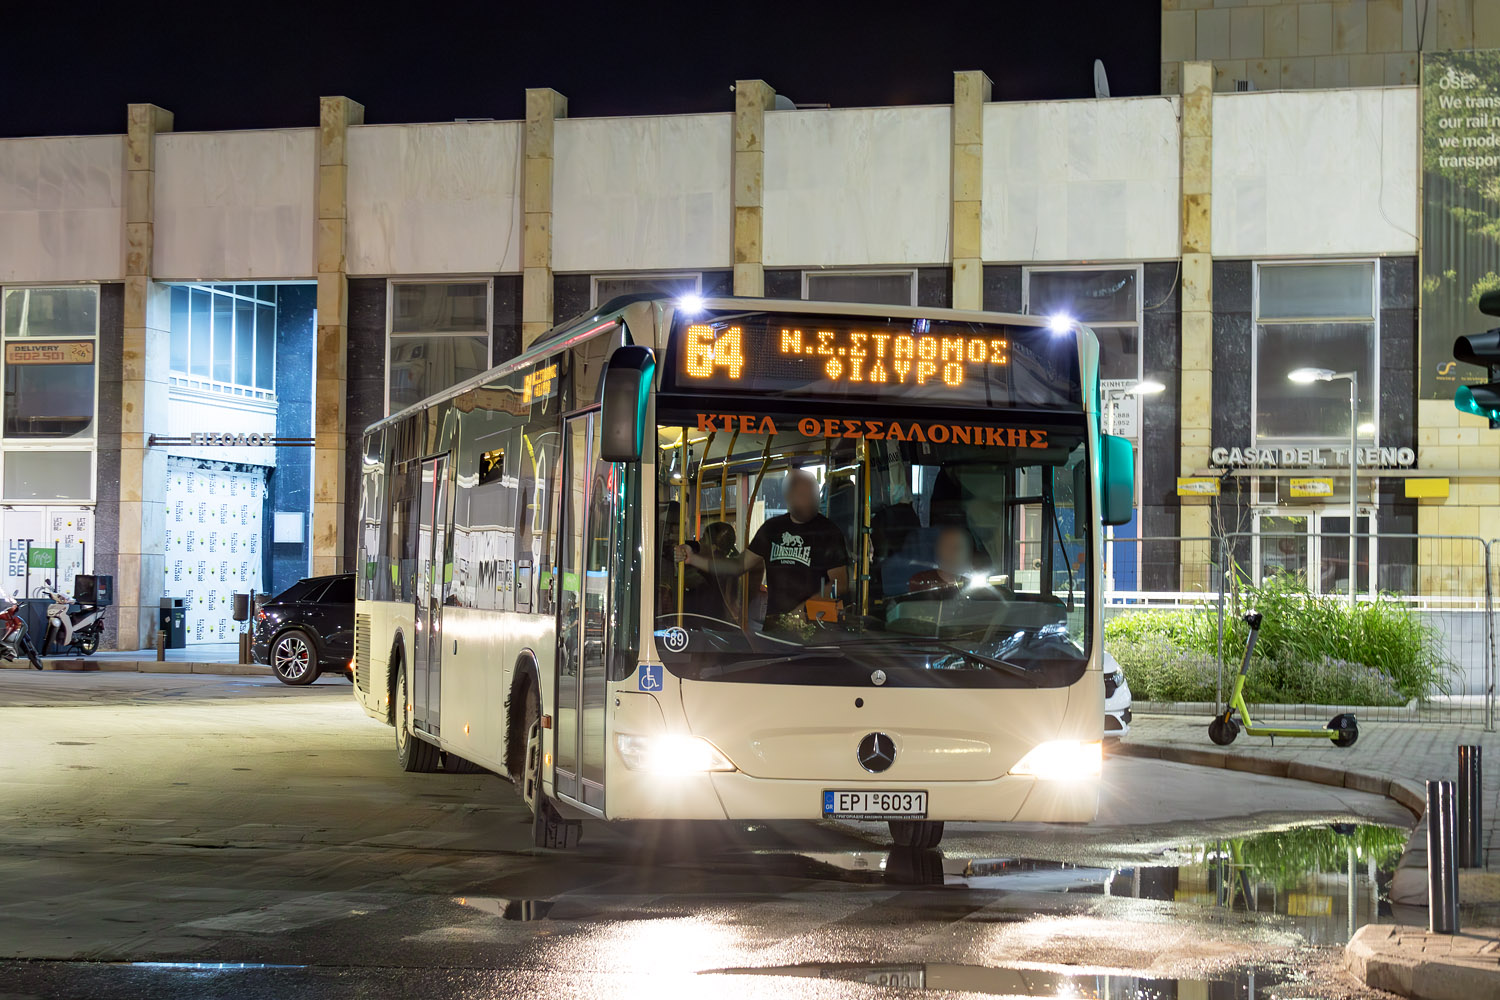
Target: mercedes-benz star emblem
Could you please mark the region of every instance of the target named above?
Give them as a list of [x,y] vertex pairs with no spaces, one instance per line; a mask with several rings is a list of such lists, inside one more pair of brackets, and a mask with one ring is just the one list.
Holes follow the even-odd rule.
[[887,676],[884,671],[880,669],[876,669],[872,673],[870,678],[872,683],[876,686],[882,686],[886,682]]
[[884,772],[893,765],[896,752],[895,744],[891,737],[884,733],[877,732],[869,734],[862,739],[857,749],[857,760],[866,771],[873,773]]

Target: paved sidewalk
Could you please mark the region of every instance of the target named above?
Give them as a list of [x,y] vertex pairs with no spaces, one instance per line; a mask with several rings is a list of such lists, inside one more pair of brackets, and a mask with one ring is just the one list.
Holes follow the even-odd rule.
[[[104,650],[87,657],[75,656],[45,656],[43,660],[44,670],[252,675],[270,675],[270,668],[262,665],[238,663],[238,642],[198,644],[164,651],[165,660],[157,661],[155,649],[133,650]],[[15,669],[30,669],[29,663],[22,659],[14,662],[0,663],[0,667]]]
[[[1382,722],[1363,724],[1356,746],[1341,749],[1323,740],[1255,738],[1242,733],[1230,747],[1217,747],[1208,739],[1206,716],[1137,715],[1117,752],[1280,776],[1389,795],[1420,817],[1425,809],[1425,780],[1457,780],[1457,746],[1477,745],[1483,748],[1483,835],[1485,872],[1460,872],[1459,898],[1461,906],[1500,902],[1500,861],[1500,734],[1485,732],[1481,727],[1409,722]],[[1500,929],[1471,928],[1456,937],[1426,935],[1426,819],[1422,816],[1413,832],[1390,886],[1391,903],[1424,926],[1372,925],[1362,929],[1346,950],[1346,966],[1367,985],[1426,1000],[1500,995]]]
[[1422,928],[1371,924],[1359,929],[1344,952],[1346,968],[1366,985],[1421,1000],[1470,1000],[1496,996],[1500,980],[1500,928],[1483,928],[1454,935],[1432,935]]

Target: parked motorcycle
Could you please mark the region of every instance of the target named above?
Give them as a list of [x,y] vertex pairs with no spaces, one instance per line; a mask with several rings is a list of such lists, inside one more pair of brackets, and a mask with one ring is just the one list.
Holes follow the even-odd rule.
[[76,612],[71,610],[75,603],[74,598],[58,589],[50,579],[45,579],[43,592],[51,601],[47,610],[47,630],[42,647],[43,651],[55,649],[59,651],[75,651],[85,656],[91,655],[98,649],[102,635],[106,608],[98,605],[81,604]]
[[0,657],[7,661],[14,661],[23,654],[35,669],[39,670],[43,669],[39,656],[27,633],[26,621],[21,617],[19,604],[4,591],[0,589],[0,599],[10,602],[8,606],[0,610]]

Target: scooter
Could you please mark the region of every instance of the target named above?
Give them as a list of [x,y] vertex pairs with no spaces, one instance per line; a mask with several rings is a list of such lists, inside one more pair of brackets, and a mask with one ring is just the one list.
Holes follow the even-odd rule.
[[48,625],[42,648],[47,651],[55,646],[61,651],[74,650],[85,656],[91,655],[98,649],[102,635],[106,608],[98,605],[81,605],[77,613],[69,612],[75,602],[72,596],[61,591],[47,578],[42,592],[53,602],[47,607]]
[[19,613],[19,604],[1,589],[0,598],[10,601],[10,605],[0,610],[0,657],[7,661],[14,661],[21,655],[25,655],[34,669],[41,670],[43,666],[35,648],[28,637],[26,623]]
[[[1209,735],[1213,743],[1224,747],[1233,742],[1241,728],[1249,735],[1256,736],[1329,739],[1337,747],[1351,747],[1358,739],[1358,726],[1356,716],[1351,713],[1342,713],[1333,717],[1327,726],[1314,727],[1293,725],[1268,726],[1254,724],[1244,700],[1244,688],[1262,617],[1259,612],[1249,612],[1241,618],[1249,627],[1249,636],[1242,665],[1236,676],[1229,701],[1223,713],[1215,717],[1209,724]],[[1241,721],[1237,722],[1234,717],[1237,713]]]

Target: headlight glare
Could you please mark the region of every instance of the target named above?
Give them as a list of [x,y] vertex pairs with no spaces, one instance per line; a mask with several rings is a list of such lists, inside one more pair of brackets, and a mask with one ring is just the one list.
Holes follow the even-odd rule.
[[659,774],[688,774],[715,771],[733,771],[734,766],[715,746],[700,737],[668,734],[649,736],[626,734],[616,734],[617,748],[628,769]]
[[1102,741],[1054,740],[1039,744],[1024,756],[1009,772],[1014,775],[1029,775],[1041,780],[1079,780],[1099,778],[1102,773]]

